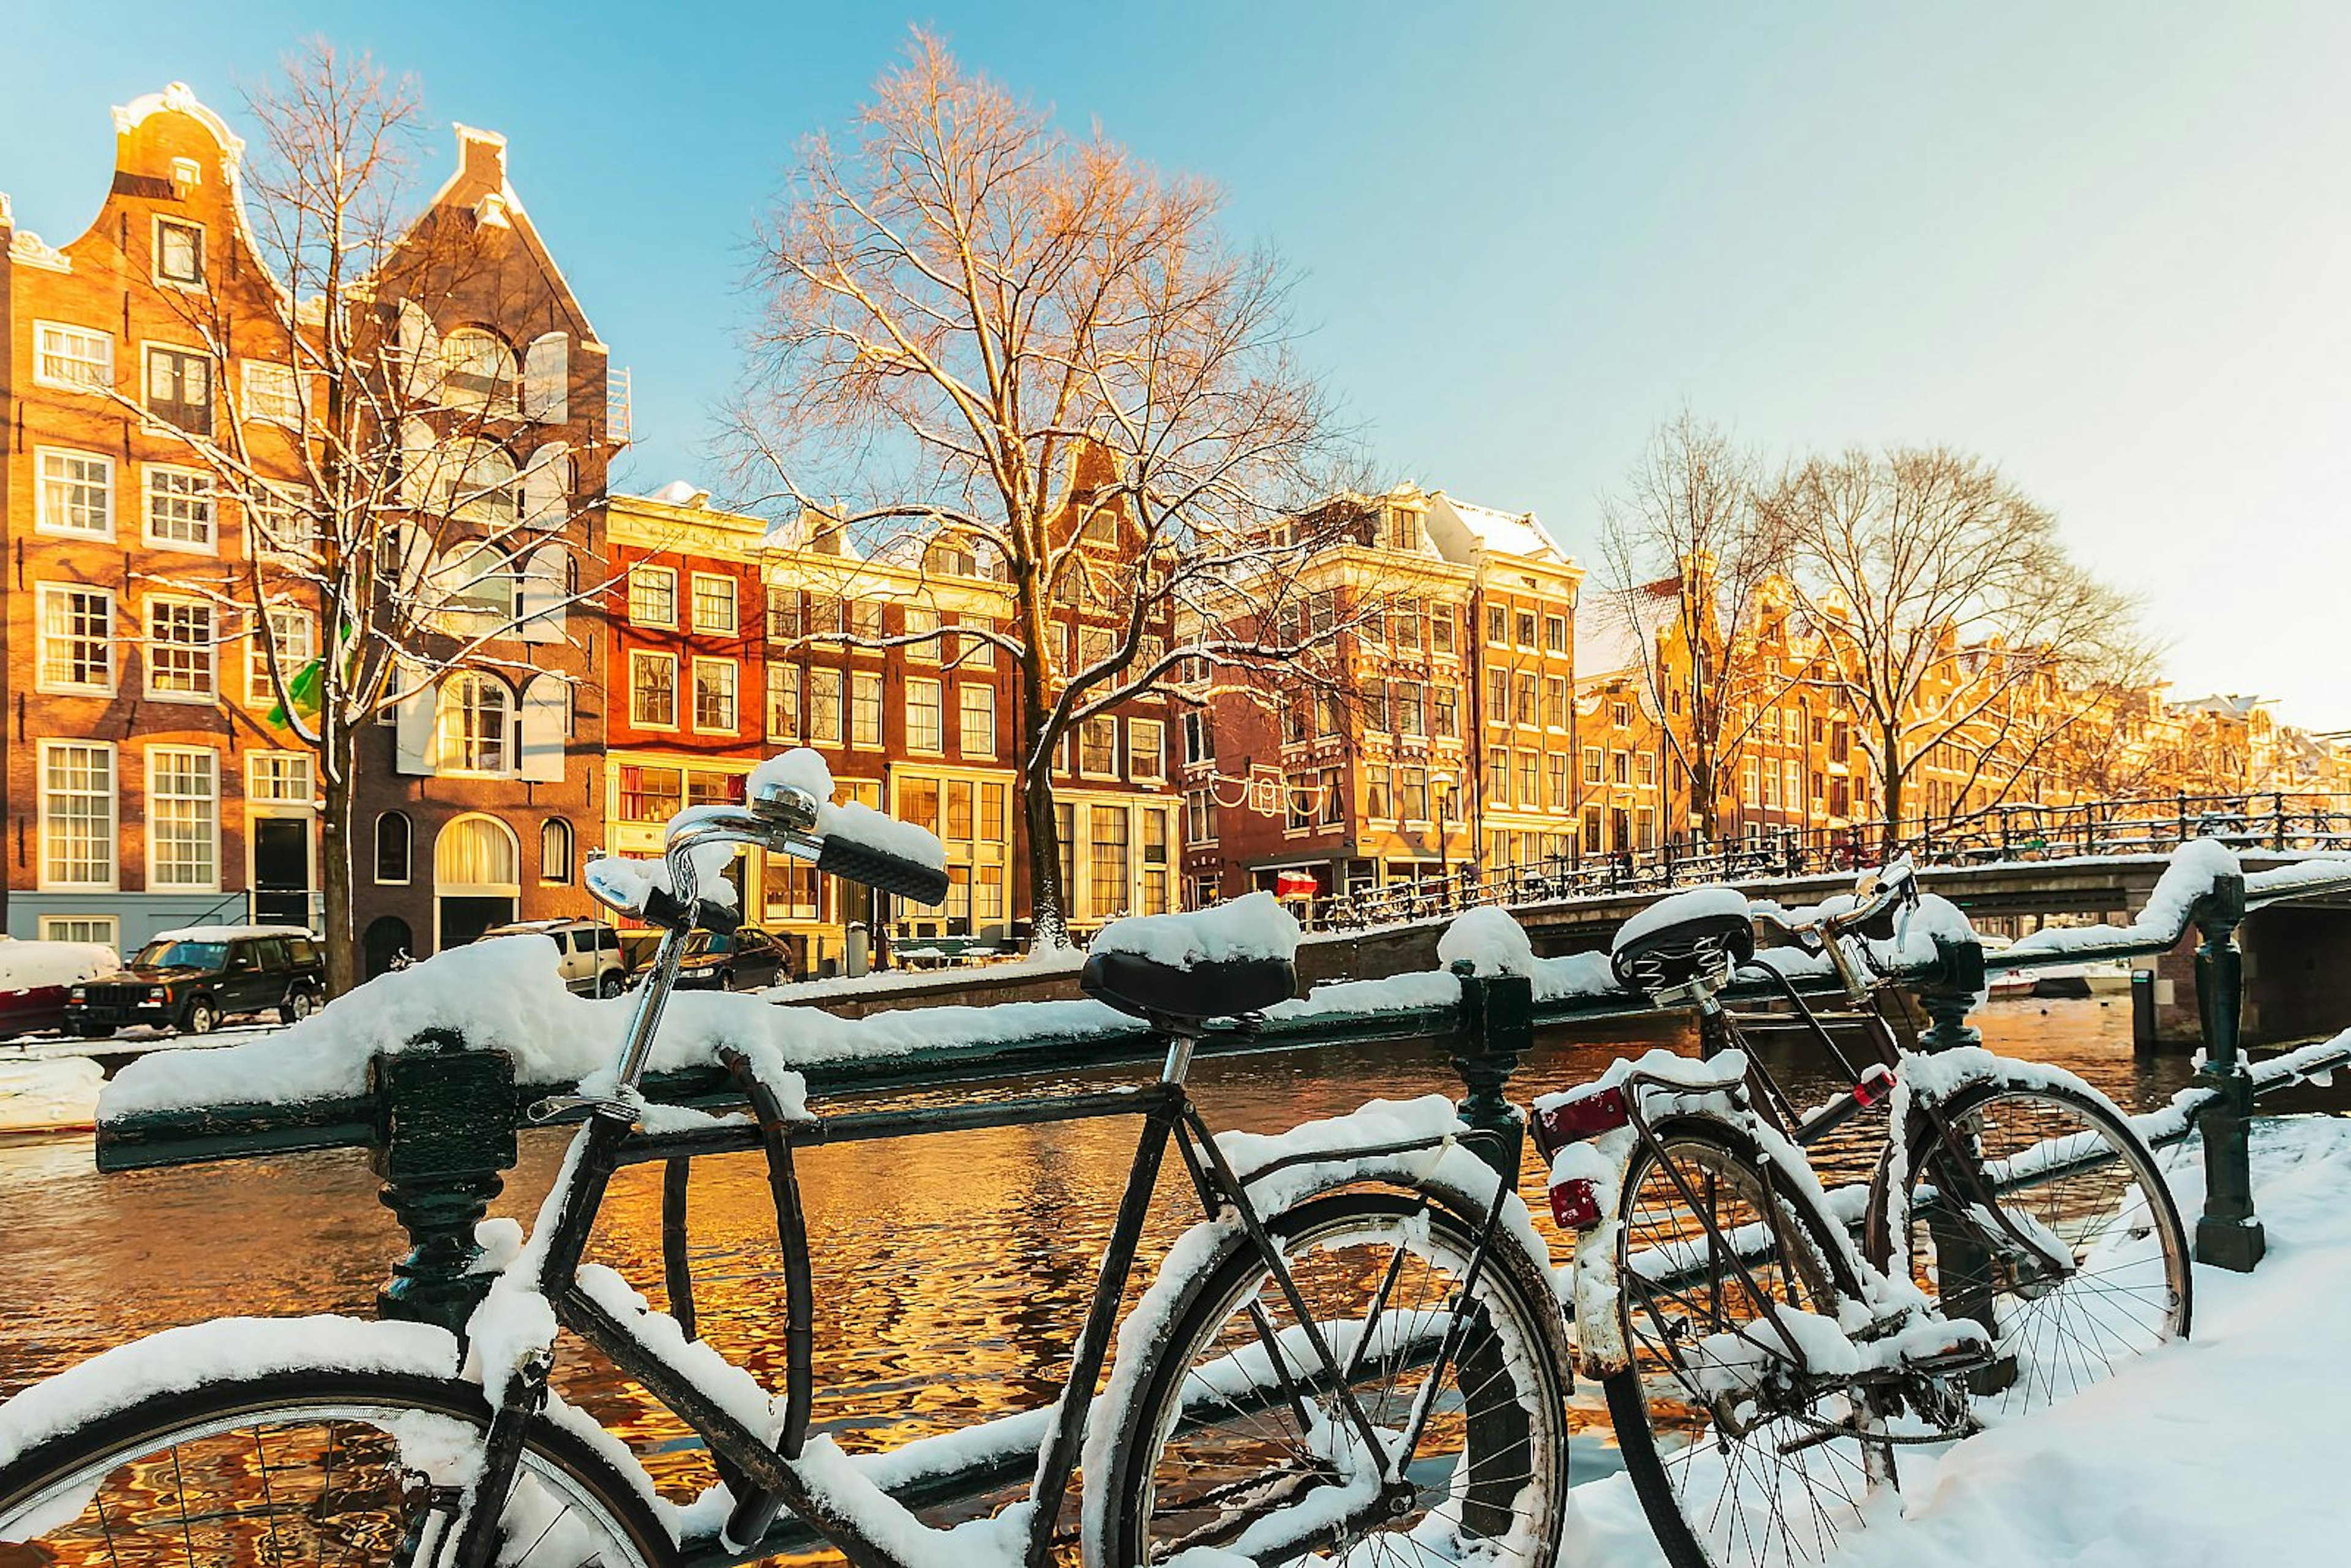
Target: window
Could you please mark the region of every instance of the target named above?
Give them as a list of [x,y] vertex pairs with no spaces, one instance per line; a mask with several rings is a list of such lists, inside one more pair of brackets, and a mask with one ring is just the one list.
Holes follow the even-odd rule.
[[1395,732],[1401,736],[1418,737],[1426,734],[1424,688],[1420,683],[1398,682],[1394,686],[1392,709]]
[[1366,683],[1362,691],[1367,729],[1384,733],[1391,730],[1392,723],[1390,714],[1388,684],[1382,679]]
[[1586,852],[1598,852],[1603,849],[1602,835],[1602,819],[1598,807],[1587,808],[1583,815],[1582,827],[1583,847]]
[[1386,765],[1372,765],[1365,768],[1365,814],[1368,819],[1383,821],[1391,819],[1395,813],[1391,789],[1391,770]]
[[1089,908],[1094,918],[1106,918],[1122,913],[1126,906],[1129,883],[1129,815],[1124,806],[1093,806],[1090,810]]
[[1439,686],[1431,691],[1432,709],[1430,733],[1437,739],[1459,739],[1459,730],[1458,706],[1458,697],[1457,691],[1449,686]]
[[542,825],[540,848],[541,862],[541,882],[549,883],[569,883],[573,876],[574,833],[571,825],[566,819],[549,818]]
[[961,753],[967,758],[993,758],[997,753],[995,693],[993,686],[977,684],[965,684],[958,686],[958,743]]
[[809,671],[808,739],[812,743],[839,746],[843,737],[843,684],[841,671],[818,669]]
[[1507,608],[1501,605],[1489,605],[1487,614],[1487,640],[1489,644],[1499,646],[1507,644],[1509,615]]
[[1086,518],[1081,530],[1081,538],[1088,546],[1115,547],[1118,538],[1117,517],[1113,512],[1104,509],[1092,511]]
[[1545,617],[1544,629],[1544,645],[1547,652],[1555,654],[1564,654],[1567,651],[1567,622],[1563,616],[1553,615]]
[[935,634],[939,629],[939,617],[935,610],[909,605],[903,612],[903,635],[909,637],[925,637],[925,641],[911,643],[904,646],[904,656],[910,660],[936,664],[940,658],[940,641]]
[[204,279],[204,232],[201,226],[158,216],[154,224],[153,276],[161,282],[201,286]]
[[[992,668],[995,664],[995,644],[978,635],[966,634],[957,638],[957,654],[960,664],[972,668]],[[994,630],[993,621],[985,618],[966,617],[962,622],[977,632],[988,632]]]
[[677,723],[676,661],[674,654],[633,649],[629,653],[631,723],[641,727],[674,728]]
[[1139,781],[1156,781],[1165,779],[1164,728],[1162,721],[1135,718],[1128,720],[1128,763],[1130,779]]
[[696,658],[693,661],[694,694],[694,729],[704,732],[733,734],[738,730],[737,664],[732,660]]
[[148,886],[213,890],[218,887],[219,791],[218,754],[211,749],[157,746],[147,748]]
[[1455,607],[1449,603],[1440,603],[1433,608],[1429,630],[1429,645],[1432,652],[1450,655],[1455,650]]
[[803,634],[803,615],[800,591],[796,589],[770,586],[766,589],[767,636],[770,641],[789,643],[798,639]]
[[247,700],[252,706],[275,705],[279,701],[270,675],[270,649],[273,644],[277,654],[277,668],[288,687],[316,654],[312,618],[305,612],[274,607],[268,611],[266,641],[258,629],[247,635]]
[[486,542],[459,543],[452,546],[433,566],[428,578],[435,619],[453,635],[470,637],[486,635],[513,617],[517,587],[514,570],[499,549]]
[[1531,650],[1537,646],[1537,617],[1534,612],[1522,610],[1516,612],[1516,641],[1520,647]]
[[664,822],[684,805],[682,773],[678,768],[624,765],[620,768],[619,815],[622,821],[635,822]]
[[1391,610],[1390,639],[1393,646],[1401,651],[1417,653],[1422,647],[1424,618],[1418,605],[1403,605]]
[[1494,807],[1508,808],[1510,802],[1510,753],[1506,747],[1496,747],[1488,748],[1486,768],[1489,803]]
[[152,345],[146,349],[146,408],[155,418],[190,433],[207,435],[212,432],[211,361],[201,352]]
[[1630,783],[1629,755],[1624,750],[1614,750],[1610,757],[1610,768],[1611,781],[1618,786]]
[[1171,906],[1171,813],[1162,810],[1146,810],[1140,814],[1141,833],[1142,914],[1148,915],[1168,914]]
[[1182,713],[1179,722],[1183,743],[1184,760],[1188,764],[1210,761],[1214,753],[1208,716],[1205,711],[1191,709]]
[[103,391],[112,386],[114,339],[108,332],[59,323],[35,322],[35,384],[78,390],[89,389]]
[[1602,750],[1595,747],[1587,747],[1583,749],[1583,774],[1585,783],[1597,784],[1604,781]]
[[436,767],[438,771],[496,775],[507,772],[511,763],[512,701],[504,684],[495,677],[476,672],[460,672],[443,685],[436,710]]
[[45,739],[38,742],[40,787],[39,821],[41,883],[44,888],[113,889],[117,876],[115,750],[110,744]]
[[773,662],[765,670],[768,711],[767,730],[769,739],[798,742],[802,737],[800,674],[799,668]]
[[1077,663],[1081,667],[1091,667],[1109,662],[1117,652],[1117,638],[1113,630],[1107,627],[1081,624],[1077,630]]
[[159,700],[208,702],[217,695],[214,667],[216,654],[213,607],[197,601],[155,597],[148,602],[147,694]]
[[1803,806],[1802,771],[1799,763],[1793,759],[1784,759],[1782,763],[1782,801],[1791,810],[1800,810]]
[[42,691],[111,695],[117,686],[113,659],[113,597],[107,590],[40,583],[37,588],[38,631],[37,686]]
[[908,680],[904,685],[906,705],[906,745],[909,750],[936,755],[944,751],[943,688],[939,680]]
[[249,802],[301,806],[311,805],[314,796],[314,759],[308,752],[248,752],[246,758],[246,794]]
[[113,536],[112,494],[113,466],[111,460],[99,455],[41,448],[37,455],[37,490],[36,522],[37,531],[106,538]]
[[1545,762],[1550,809],[1555,811],[1566,810],[1570,803],[1569,758],[1564,753],[1552,753],[1546,756]]
[[1115,777],[1117,773],[1117,720],[1112,716],[1097,716],[1082,721],[1080,729],[1079,758],[1081,773],[1101,777]]
[[633,624],[671,629],[676,627],[676,572],[670,568],[639,565],[631,569],[629,579],[629,618]]
[[1507,726],[1510,722],[1510,681],[1508,671],[1490,668],[1487,673],[1487,724],[1494,726]]
[[292,425],[299,423],[302,410],[298,382],[292,366],[270,361],[247,360],[241,362],[241,400],[246,417]]
[[1321,823],[1325,827],[1340,825],[1346,818],[1347,798],[1341,770],[1335,767],[1322,769],[1320,778]]
[[1213,843],[1217,838],[1216,804],[1210,789],[1196,789],[1186,794],[1186,836],[1187,844],[1195,846]]
[[1286,807],[1285,831],[1309,831],[1314,824],[1317,786],[1311,776],[1296,775],[1286,778],[1283,795]]
[[292,492],[256,483],[244,497],[246,522],[255,547],[265,553],[305,559],[315,557],[319,547],[319,523],[315,497],[308,492]]
[[1630,708],[1628,704],[1622,702],[1612,703],[1611,713],[1612,724],[1617,728],[1622,729],[1629,727],[1630,719]]
[[1646,751],[1637,755],[1637,780],[1643,787],[1653,787],[1656,781],[1656,758],[1654,755]]
[[1397,815],[1402,821],[1425,822],[1429,821],[1426,769],[1412,766],[1397,769],[1395,779],[1397,796]]
[[1545,678],[1543,698],[1543,723],[1546,727],[1557,730],[1567,728],[1568,682],[1564,676],[1551,676]]
[[1517,726],[1532,728],[1539,725],[1539,711],[1537,695],[1538,679],[1533,672],[1520,672],[1515,677],[1515,717]]
[[850,742],[856,747],[879,747],[883,744],[883,680],[880,674],[858,673],[852,676]]
[[494,414],[512,415],[519,411],[519,372],[514,351],[496,335],[475,327],[450,331],[441,344],[442,374],[441,401],[444,406]]
[[146,491],[146,542],[159,548],[208,551],[214,549],[215,511],[213,477],[210,474],[157,465],[144,466]]
[[850,630],[854,636],[877,639],[883,636],[883,607],[880,601],[859,601],[847,606]]
[[1521,810],[1537,810],[1541,809],[1540,779],[1541,754],[1533,751],[1518,752],[1518,802]]
[[737,632],[737,583],[732,576],[695,573],[692,577],[692,611],[694,630],[698,632],[730,635]]
[[88,944],[110,947],[119,947],[120,938],[118,918],[109,915],[42,915],[37,925],[41,940]]

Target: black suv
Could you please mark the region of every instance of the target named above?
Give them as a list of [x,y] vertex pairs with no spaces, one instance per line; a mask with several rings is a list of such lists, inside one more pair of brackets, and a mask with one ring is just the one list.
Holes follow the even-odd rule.
[[211,926],[163,933],[149,942],[120,972],[95,978],[69,988],[65,1012],[68,1029],[84,1039],[99,1039],[132,1023],[173,1028],[191,1034],[209,1033],[227,1016],[275,1009],[285,1022],[298,1021],[316,1009],[324,1000],[323,958],[310,935],[292,927]]

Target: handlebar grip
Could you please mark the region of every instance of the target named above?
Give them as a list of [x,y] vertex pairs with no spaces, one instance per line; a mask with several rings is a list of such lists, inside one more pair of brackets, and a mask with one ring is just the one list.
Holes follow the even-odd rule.
[[829,835],[817,861],[817,870],[928,905],[944,904],[950,885],[946,870],[903,858],[859,841]]

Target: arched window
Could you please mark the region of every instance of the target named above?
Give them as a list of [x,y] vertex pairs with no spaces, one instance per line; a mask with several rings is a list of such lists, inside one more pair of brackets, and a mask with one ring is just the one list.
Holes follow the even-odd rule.
[[496,415],[512,415],[519,411],[519,371],[514,351],[496,335],[478,328],[464,328],[448,333],[441,341],[443,377],[440,400],[445,406]]
[[511,771],[514,705],[510,692],[496,676],[468,670],[451,676],[439,690],[435,718],[437,772],[501,775]]
[[393,810],[381,813],[376,822],[374,881],[380,884],[406,884],[411,879],[412,824],[403,812]]
[[475,637],[493,631],[515,617],[516,586],[513,569],[502,552],[487,543],[458,543],[442,556],[433,570],[430,586],[437,612],[454,634]]
[[543,823],[541,836],[541,881],[550,883],[569,883],[573,878],[573,858],[574,838],[572,827],[565,818],[549,818]]
[[455,818],[444,827],[436,839],[434,856],[436,890],[441,897],[513,896],[519,891],[518,846],[510,827],[497,818],[476,814]]
[[459,519],[501,526],[512,526],[517,516],[517,488],[514,463],[507,453],[486,441],[460,440],[434,453],[428,465],[432,488],[426,504],[435,513]]

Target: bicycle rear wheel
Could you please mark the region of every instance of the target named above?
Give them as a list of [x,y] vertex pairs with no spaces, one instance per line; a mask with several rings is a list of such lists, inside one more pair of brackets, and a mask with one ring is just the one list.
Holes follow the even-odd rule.
[[[2032,1238],[2052,1238],[2074,1260],[2062,1278],[1989,1218],[1970,1218],[1968,1209],[1981,1207],[1978,1176],[1948,1169],[1951,1157],[1925,1113],[1914,1115],[1906,1137],[1907,1224],[1900,1240],[1912,1276],[1947,1317],[1979,1322],[1993,1338],[2001,1375],[1979,1382],[1978,1406],[2007,1412],[2043,1405],[2095,1383],[2151,1349],[2189,1333],[2192,1308],[2190,1252],[2178,1208],[2147,1146],[2117,1113],[2093,1098],[2060,1085],[1989,1082],[1968,1086],[1937,1107],[1960,1135],[2014,1228]],[[1880,1180],[1872,1239],[1883,1248],[1891,1221]],[[1967,1195],[1958,1205],[1944,1200],[1953,1190]]]
[[1632,1364],[1604,1383],[1625,1467],[1667,1558],[1677,1568],[1781,1568],[1823,1562],[1857,1518],[1873,1470],[1869,1439],[1878,1420],[1841,1388],[1795,1378],[1773,1314],[1787,1308],[1835,1321],[1842,1302],[1858,1293],[1842,1255],[1814,1213],[1764,1179],[1761,1152],[1740,1131],[1711,1119],[1693,1118],[1655,1125],[1656,1149],[1643,1147],[1630,1162],[1619,1205],[1619,1300]]
[[[1301,1295],[1368,1419],[1392,1448],[1424,1399],[1429,1413],[1404,1479],[1377,1517],[1364,1517],[1381,1490],[1337,1395],[1280,1289],[1252,1248],[1231,1248],[1187,1288],[1118,1409],[1098,1414],[1116,1423],[1104,1494],[1110,1512],[1092,1563],[1123,1568],[1161,1563],[1198,1546],[1259,1559],[1354,1565],[1473,1563],[1546,1568],[1555,1561],[1566,1501],[1567,1448],[1563,1338],[1556,1297],[1531,1261],[1504,1236],[1465,1295],[1476,1225],[1441,1205],[1403,1193],[1347,1193],[1310,1201],[1268,1220]],[[1466,1312],[1466,1338],[1440,1377],[1430,1376],[1447,1324]]]
[[[488,1419],[479,1386],[460,1382],[395,1375],[308,1371],[205,1385],[137,1403],[0,1464],[0,1565],[91,1564],[112,1568],[279,1568],[424,1564],[445,1540],[460,1467]],[[579,1437],[544,1421],[534,1424],[502,1524],[500,1568],[664,1568],[676,1554],[645,1499]]]

